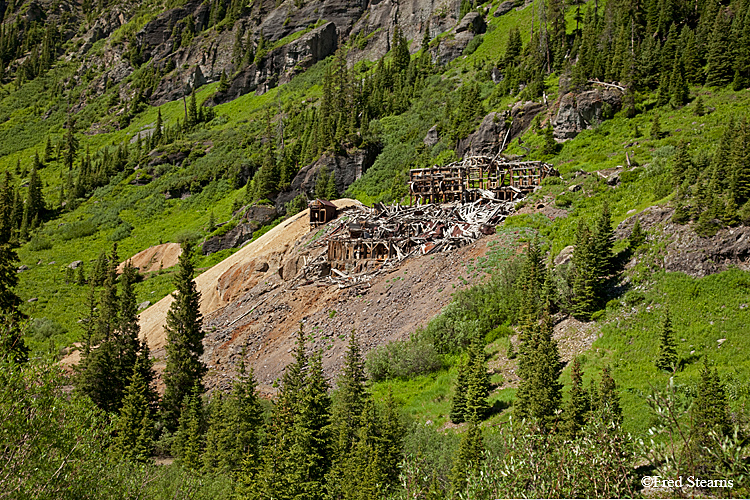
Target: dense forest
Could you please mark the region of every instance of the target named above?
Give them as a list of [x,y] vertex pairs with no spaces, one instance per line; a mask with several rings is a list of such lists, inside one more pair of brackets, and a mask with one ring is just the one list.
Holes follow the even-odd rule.
[[[1,2],[0,47],[0,404],[0,498],[216,498],[447,499],[675,496],[748,497],[750,370],[746,357],[750,279],[744,240],[750,221],[750,1],[463,1],[436,8],[411,25],[394,16],[383,26],[361,6],[352,20],[340,21],[329,2],[154,1],[138,3],[84,2]],[[491,155],[548,161],[562,176],[547,179],[497,230],[504,239],[481,259],[460,264],[481,278],[456,290],[449,305],[406,338],[366,350],[355,332],[335,332],[348,347],[333,377],[324,372],[325,352],[312,347],[319,332],[300,323],[284,374],[263,390],[244,349],[230,385],[209,388],[204,349],[206,330],[194,277],[239,249],[203,253],[201,244],[244,225],[248,206],[273,209],[272,220],[253,224],[253,240],[307,207],[308,199],[346,196],[364,202],[408,203],[408,169],[447,164],[475,151],[483,126],[501,129]],[[170,295],[175,298],[166,317],[166,356],[155,359],[139,328],[140,304]],[[124,260],[142,249],[172,241],[183,247],[176,268],[143,274]],[[595,339],[564,362],[555,329],[567,320]],[[337,22],[329,53],[298,60],[299,39],[322,47],[330,18]],[[565,109],[579,109],[574,133],[566,135]],[[76,342],[80,360],[74,367],[59,364]],[[642,479],[655,476],[686,481],[669,487]],[[690,250],[704,255],[699,268],[680,257]],[[598,107],[584,120],[584,102],[593,93]]]

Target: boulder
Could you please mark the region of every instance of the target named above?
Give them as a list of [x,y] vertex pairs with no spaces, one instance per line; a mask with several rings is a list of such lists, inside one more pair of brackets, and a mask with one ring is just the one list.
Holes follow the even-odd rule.
[[510,0],[502,3],[498,6],[494,13],[494,17],[499,17],[509,12],[513,9],[515,5],[515,1]]
[[607,117],[607,113],[613,113],[619,110],[622,104],[622,91],[612,88],[598,89],[577,93],[570,92],[564,95],[560,101],[558,112],[552,123],[554,128],[554,138],[559,141],[565,141],[573,138],[583,130],[590,128],[600,123]]
[[461,157],[468,155],[496,155],[507,135],[506,122],[510,122],[510,132],[507,136],[507,141],[506,145],[519,136],[528,128],[535,117],[544,110],[543,104],[530,101],[517,103],[510,112],[492,112],[484,117],[476,132],[470,134],[467,138],[460,140],[456,152]]
[[146,301],[139,303],[137,307],[137,311],[138,309],[139,311],[147,308],[151,305],[151,302],[149,301]]
[[264,273],[268,271],[269,267],[268,263],[264,261],[262,262],[258,262],[256,265],[254,270],[257,272]]
[[575,250],[575,246],[569,245],[562,249],[560,253],[555,257],[554,262],[555,266],[560,266],[565,265],[571,262],[573,254]]
[[202,246],[202,251],[203,255],[208,255],[226,249],[238,247],[248,240],[252,238],[253,231],[257,228],[254,224],[240,224],[235,227],[222,236],[215,236],[205,241]]
[[483,17],[475,10],[464,15],[460,22],[456,27],[454,31],[457,34],[467,31],[476,34],[482,34],[486,32],[486,23]]
[[268,224],[277,218],[278,214],[274,207],[259,205],[248,206],[244,211],[243,217],[246,221],[255,225],[256,229]]
[[423,143],[428,147],[433,147],[438,143],[440,139],[437,127],[435,124],[434,126],[430,128],[423,140]]
[[83,264],[83,261],[81,260],[78,260],[71,262],[67,267],[71,269],[76,269]]

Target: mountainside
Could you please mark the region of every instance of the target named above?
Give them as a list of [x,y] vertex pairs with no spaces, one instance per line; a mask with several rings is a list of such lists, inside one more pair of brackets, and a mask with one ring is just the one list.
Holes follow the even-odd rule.
[[[0,0],[0,364],[4,403],[27,393],[29,406],[60,400],[60,428],[84,429],[90,457],[124,456],[122,473],[159,499],[182,480],[195,498],[445,498],[657,496],[664,492],[640,482],[640,476],[736,478],[735,489],[712,486],[669,490],[674,495],[747,496],[750,372],[748,328],[750,315],[750,0],[536,1],[164,0]],[[503,217],[483,223],[401,220],[399,209],[414,202],[411,170],[435,166],[461,173],[463,198],[502,205]],[[489,165],[544,161],[550,172],[527,197],[490,201],[475,185],[490,186],[493,174],[456,163],[476,155]],[[95,491],[79,475],[85,456],[68,476],[20,459],[16,488],[31,499],[54,494],[23,485],[49,481],[61,492]],[[309,225],[309,201],[331,199],[340,210],[333,223]],[[390,216],[376,234],[357,210],[362,205]],[[346,234],[370,247],[328,245],[330,234]],[[28,371],[11,369],[24,358],[17,335],[29,346]],[[26,416],[0,430],[13,442]],[[117,477],[108,496],[120,498],[129,480]],[[556,477],[555,463],[573,464],[567,477]],[[137,468],[156,457],[174,467]],[[520,194],[522,186],[503,179],[498,187]],[[400,241],[420,250],[402,260]],[[133,438],[132,420],[150,431]],[[178,304],[196,304],[190,313],[174,313]],[[344,247],[346,257],[335,265],[331,256]],[[121,474],[101,464],[102,478]],[[175,345],[194,348],[184,359]],[[443,176],[438,189],[456,189]],[[516,183],[536,179],[525,171]]]

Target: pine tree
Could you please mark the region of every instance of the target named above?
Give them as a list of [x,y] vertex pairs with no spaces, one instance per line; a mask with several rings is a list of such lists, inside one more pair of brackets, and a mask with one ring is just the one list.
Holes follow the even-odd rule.
[[609,407],[608,415],[610,415],[618,425],[622,423],[622,412],[619,395],[615,381],[612,376],[610,367],[608,365],[603,368],[600,388],[597,395],[598,399],[597,404],[598,408]]
[[464,417],[466,410],[466,392],[468,383],[467,380],[467,366],[464,362],[461,362],[458,368],[458,372],[451,405],[450,418],[453,423],[458,424],[464,422]]
[[141,371],[138,367],[134,367],[123,400],[123,405],[120,416],[115,425],[116,437],[113,444],[113,449],[117,456],[126,460],[141,462],[146,462],[150,461],[153,449],[155,430],[151,397],[153,390]]
[[576,243],[572,259],[573,266],[572,289],[573,295],[572,314],[577,318],[585,321],[589,320],[595,308],[596,296],[596,259],[593,249],[593,237],[590,230],[582,220],[579,224],[576,236]]
[[191,390],[185,397],[182,410],[179,417],[179,422],[173,444],[172,451],[180,464],[187,469],[198,470],[201,465],[201,458],[205,443],[206,421],[201,395],[204,390],[201,383],[196,383]]
[[596,282],[595,294],[601,299],[603,292],[603,286],[612,270],[612,264],[613,256],[612,252],[615,238],[611,220],[611,213],[609,208],[609,204],[605,201],[602,207],[592,238],[592,251],[594,259]]
[[709,42],[707,59],[708,63],[706,75],[706,86],[724,87],[731,82],[734,73],[733,68],[732,53],[730,49],[730,26],[727,14],[723,8],[717,14],[714,22],[713,31]]
[[218,92],[224,93],[228,90],[230,86],[227,77],[226,73],[223,69],[222,71],[218,88]]
[[182,403],[186,396],[197,387],[202,394],[202,379],[207,370],[200,358],[203,353],[203,345],[202,316],[199,309],[200,294],[193,279],[194,267],[192,262],[193,246],[189,241],[182,245],[182,252],[179,257],[178,268],[175,278],[176,292],[172,294],[173,301],[167,314],[165,329],[167,333],[167,362],[164,374],[165,391],[163,399],[164,423],[169,430],[175,429],[180,416]]
[[330,176],[328,168],[324,166],[319,169],[316,180],[315,189],[315,197],[321,199],[326,199],[327,189],[329,182]]
[[154,130],[151,137],[152,147],[153,148],[161,144],[163,136],[163,124],[161,112],[161,108],[157,108],[157,117]]
[[726,390],[714,366],[713,370],[705,357],[700,380],[697,388],[696,397],[691,408],[692,426],[691,431],[690,450],[694,464],[702,474],[713,472],[720,464],[715,463],[711,453],[721,442],[724,437],[730,434],[732,428],[726,396]]
[[481,342],[479,338],[475,338],[469,349],[469,361],[466,385],[464,421],[476,420],[478,422],[487,417],[490,407],[488,399],[490,391],[490,378],[488,372],[483,343]]
[[335,181],[336,179],[335,172],[331,172],[326,183],[325,194],[325,199],[330,200],[334,200],[339,198],[339,194],[337,190]]
[[659,139],[664,135],[661,129],[660,118],[658,114],[655,114],[653,118],[650,133],[650,137],[655,140]]
[[585,426],[589,409],[589,396],[588,392],[583,385],[583,373],[579,358],[575,358],[571,370],[571,377],[572,383],[570,391],[570,400],[567,406],[565,414],[565,430],[568,438],[573,439],[577,436],[578,432]]
[[519,353],[519,363],[517,372],[521,380],[514,405],[514,416],[520,420],[531,417],[535,419],[541,430],[545,432],[552,430],[560,407],[562,386],[559,380],[561,370],[561,366],[557,344],[552,338],[553,327],[550,315],[545,311],[542,315],[541,323],[531,326],[531,331],[524,334],[525,339]]
[[628,239],[628,243],[631,250],[635,250],[641,246],[645,242],[646,238],[646,234],[643,230],[639,220],[640,219],[636,218],[631,234]]
[[18,257],[14,249],[8,243],[0,244],[0,359],[9,359],[17,363],[27,362],[29,350],[23,339],[23,321],[26,317],[19,309],[21,299],[15,292],[15,288],[18,283],[17,267]]
[[675,371],[678,359],[677,357],[676,342],[674,338],[669,310],[666,310],[664,319],[661,330],[659,354],[656,363],[656,367],[661,370]]
[[42,191],[42,185],[37,168],[37,162],[33,163],[29,181],[29,185],[25,204],[24,217],[28,219],[29,229],[36,229],[32,222],[36,220],[40,221],[44,218],[46,211],[46,207]]
[[467,431],[462,437],[457,455],[454,460],[450,475],[451,490],[454,495],[461,492],[465,489],[468,478],[479,471],[483,459],[484,445],[481,430],[476,420],[470,420]]

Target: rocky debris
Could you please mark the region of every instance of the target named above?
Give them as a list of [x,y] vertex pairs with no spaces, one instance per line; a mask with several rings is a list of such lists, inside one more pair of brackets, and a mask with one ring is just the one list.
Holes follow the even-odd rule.
[[137,309],[139,311],[148,308],[151,304],[151,302],[149,301],[145,301],[138,304]]
[[555,257],[554,262],[554,266],[561,266],[569,264],[571,262],[573,254],[575,250],[575,246],[569,245],[562,249],[560,253]]
[[568,187],[568,192],[572,192],[571,193],[579,191],[583,188],[582,187],[580,184],[573,184]]
[[616,88],[609,87],[602,89],[596,89],[578,93],[569,92],[561,98],[557,114],[552,123],[554,128],[554,138],[559,141],[565,141],[573,138],[583,130],[590,128],[603,121],[608,115],[616,112],[621,108],[623,92]]
[[[720,229],[714,236],[705,238],[700,236],[695,232],[693,224],[680,225],[670,221],[675,209],[670,207],[652,206],[639,213],[626,219],[617,226],[615,233],[617,239],[629,238],[636,219],[640,220],[641,227],[649,233],[648,240],[660,239],[668,241],[665,250],[661,252],[654,264],[667,271],[682,272],[694,277],[701,277],[723,271],[733,266],[745,271],[750,270],[750,227],[746,226]],[[648,259],[646,255],[637,254],[628,265],[633,266],[641,259]]]
[[76,269],[83,264],[83,261],[81,260],[78,260],[71,262],[67,267],[71,269]]
[[253,232],[259,227],[255,224],[245,223],[236,226],[222,235],[218,235],[208,239],[203,243],[201,248],[203,255],[208,255],[226,249],[239,247],[246,241],[252,238]]
[[17,270],[18,273],[23,272],[29,269],[30,268],[26,265],[22,265],[18,267]]
[[505,1],[498,6],[494,13],[494,17],[499,17],[509,12],[515,7],[515,1],[511,0],[507,0],[509,1]]
[[110,9],[103,13],[96,19],[94,23],[81,38],[83,43],[78,51],[79,54],[86,54],[93,45],[97,41],[108,37],[117,29],[127,23],[126,12],[121,9],[119,5],[115,5]]
[[438,143],[440,139],[438,130],[436,124],[429,129],[422,142],[428,147],[433,147]]
[[335,174],[335,181],[337,192],[342,193],[372,165],[380,151],[380,146],[375,145],[364,149],[360,149],[340,155],[323,155],[315,162],[302,168],[293,179],[288,190],[279,194],[275,201],[275,206],[278,213],[282,214],[286,213],[286,204],[301,193],[312,199],[319,171],[325,166],[330,173]]
[[257,263],[254,270],[257,272],[264,273],[268,271],[269,267],[268,263],[263,261]]
[[29,299],[26,301],[29,303],[37,302],[38,300],[38,298],[34,297]]

